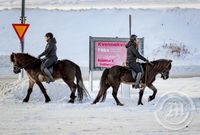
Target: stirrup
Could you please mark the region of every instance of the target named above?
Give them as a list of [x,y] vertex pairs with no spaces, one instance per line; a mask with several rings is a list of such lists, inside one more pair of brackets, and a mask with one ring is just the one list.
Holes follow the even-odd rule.
[[56,81],[51,79],[49,79],[51,78],[46,77],[46,83],[50,83]]
[[141,88],[140,85],[141,84],[137,84],[135,85],[134,86],[135,89]]

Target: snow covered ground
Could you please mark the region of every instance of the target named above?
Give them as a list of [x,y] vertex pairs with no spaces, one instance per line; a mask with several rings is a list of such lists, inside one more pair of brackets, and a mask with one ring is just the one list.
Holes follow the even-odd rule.
[[[67,101],[69,98],[69,89],[63,82],[59,81],[53,84],[45,85],[47,92],[53,101],[49,104],[44,103],[44,98],[38,87],[35,87],[29,103],[21,103],[26,93],[27,85],[27,81],[18,82],[10,80],[4,81],[1,80],[0,107],[0,134],[13,135],[39,134],[44,135],[48,134],[51,135],[59,134],[68,135],[93,135],[100,134],[119,135],[123,134],[128,135],[137,134],[159,135],[174,134],[189,134],[198,135],[200,131],[199,125],[200,123],[200,90],[200,78],[196,77],[197,78],[187,78],[169,79],[165,81],[159,78],[156,80],[155,85],[158,89],[158,93],[154,101],[150,102],[147,101],[148,97],[152,92],[148,89],[146,89],[143,99],[144,106],[137,106],[138,94],[138,90],[131,90],[131,97],[122,97],[120,88],[118,96],[121,101],[126,106],[116,106],[115,102],[111,95],[111,90],[108,91],[106,102],[93,105],[90,104],[95,97],[99,89],[99,81],[94,81],[94,91],[90,93],[92,99],[83,103],[68,104]],[[158,111],[159,98],[165,93],[169,92],[183,93],[194,102],[195,109],[191,110],[193,119],[190,124],[185,126],[185,128],[178,130],[170,130],[165,128],[161,125],[159,123],[155,116],[155,112]],[[85,84],[88,88],[88,82],[84,81]],[[181,116],[180,112],[176,112]],[[173,115],[177,117],[176,113]]]

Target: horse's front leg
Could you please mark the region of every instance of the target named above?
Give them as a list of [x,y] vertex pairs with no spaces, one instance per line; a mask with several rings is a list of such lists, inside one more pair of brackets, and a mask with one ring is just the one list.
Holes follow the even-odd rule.
[[152,85],[154,84],[151,84],[147,86],[153,91],[153,94],[150,96],[149,96],[148,100],[149,102],[153,100],[155,98],[157,91],[157,89]]
[[37,84],[40,88],[45,98],[45,102],[47,103],[51,101],[49,96],[47,95],[46,90],[43,85],[40,81],[35,82],[37,83]]
[[35,83],[33,80],[29,79],[29,87],[27,91],[27,94],[23,101],[24,102],[28,102],[31,94],[32,92],[33,87]]
[[145,87],[141,87],[143,88],[140,88],[139,95],[138,105],[143,105],[142,100],[143,95]]

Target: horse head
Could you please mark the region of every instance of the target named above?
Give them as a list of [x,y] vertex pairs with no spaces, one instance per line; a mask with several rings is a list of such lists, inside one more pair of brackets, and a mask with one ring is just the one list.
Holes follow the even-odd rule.
[[155,64],[155,70],[157,70],[157,72],[161,74],[161,78],[163,78],[165,80],[169,78],[169,73],[171,69],[172,63],[171,65],[172,61],[173,60],[161,59],[159,60],[154,61],[151,63]]
[[32,61],[35,59],[37,59],[33,57],[28,54],[24,53],[12,53],[10,56],[10,60],[13,64],[13,71],[16,75],[17,74],[21,72],[21,68],[22,69],[28,66],[31,62]]
[[20,62],[17,57],[17,54],[16,53],[12,53],[10,56],[10,60],[13,64],[13,72],[16,74],[20,73],[22,68]]

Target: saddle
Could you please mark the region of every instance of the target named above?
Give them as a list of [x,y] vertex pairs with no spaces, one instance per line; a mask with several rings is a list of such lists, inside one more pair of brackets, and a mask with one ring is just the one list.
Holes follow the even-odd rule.
[[[131,71],[133,79],[136,80],[137,73],[135,72],[137,71],[135,71],[132,69],[127,65],[124,67],[129,70],[130,71]],[[144,74],[144,70],[141,63],[137,63],[141,69],[142,73],[141,80],[143,78]]]
[[[47,68],[51,74],[53,74],[53,70],[55,65],[57,64],[59,60],[57,61],[51,65],[51,66]],[[41,60],[43,64],[44,61],[45,60]],[[41,66],[42,66],[42,65],[41,64]]]

